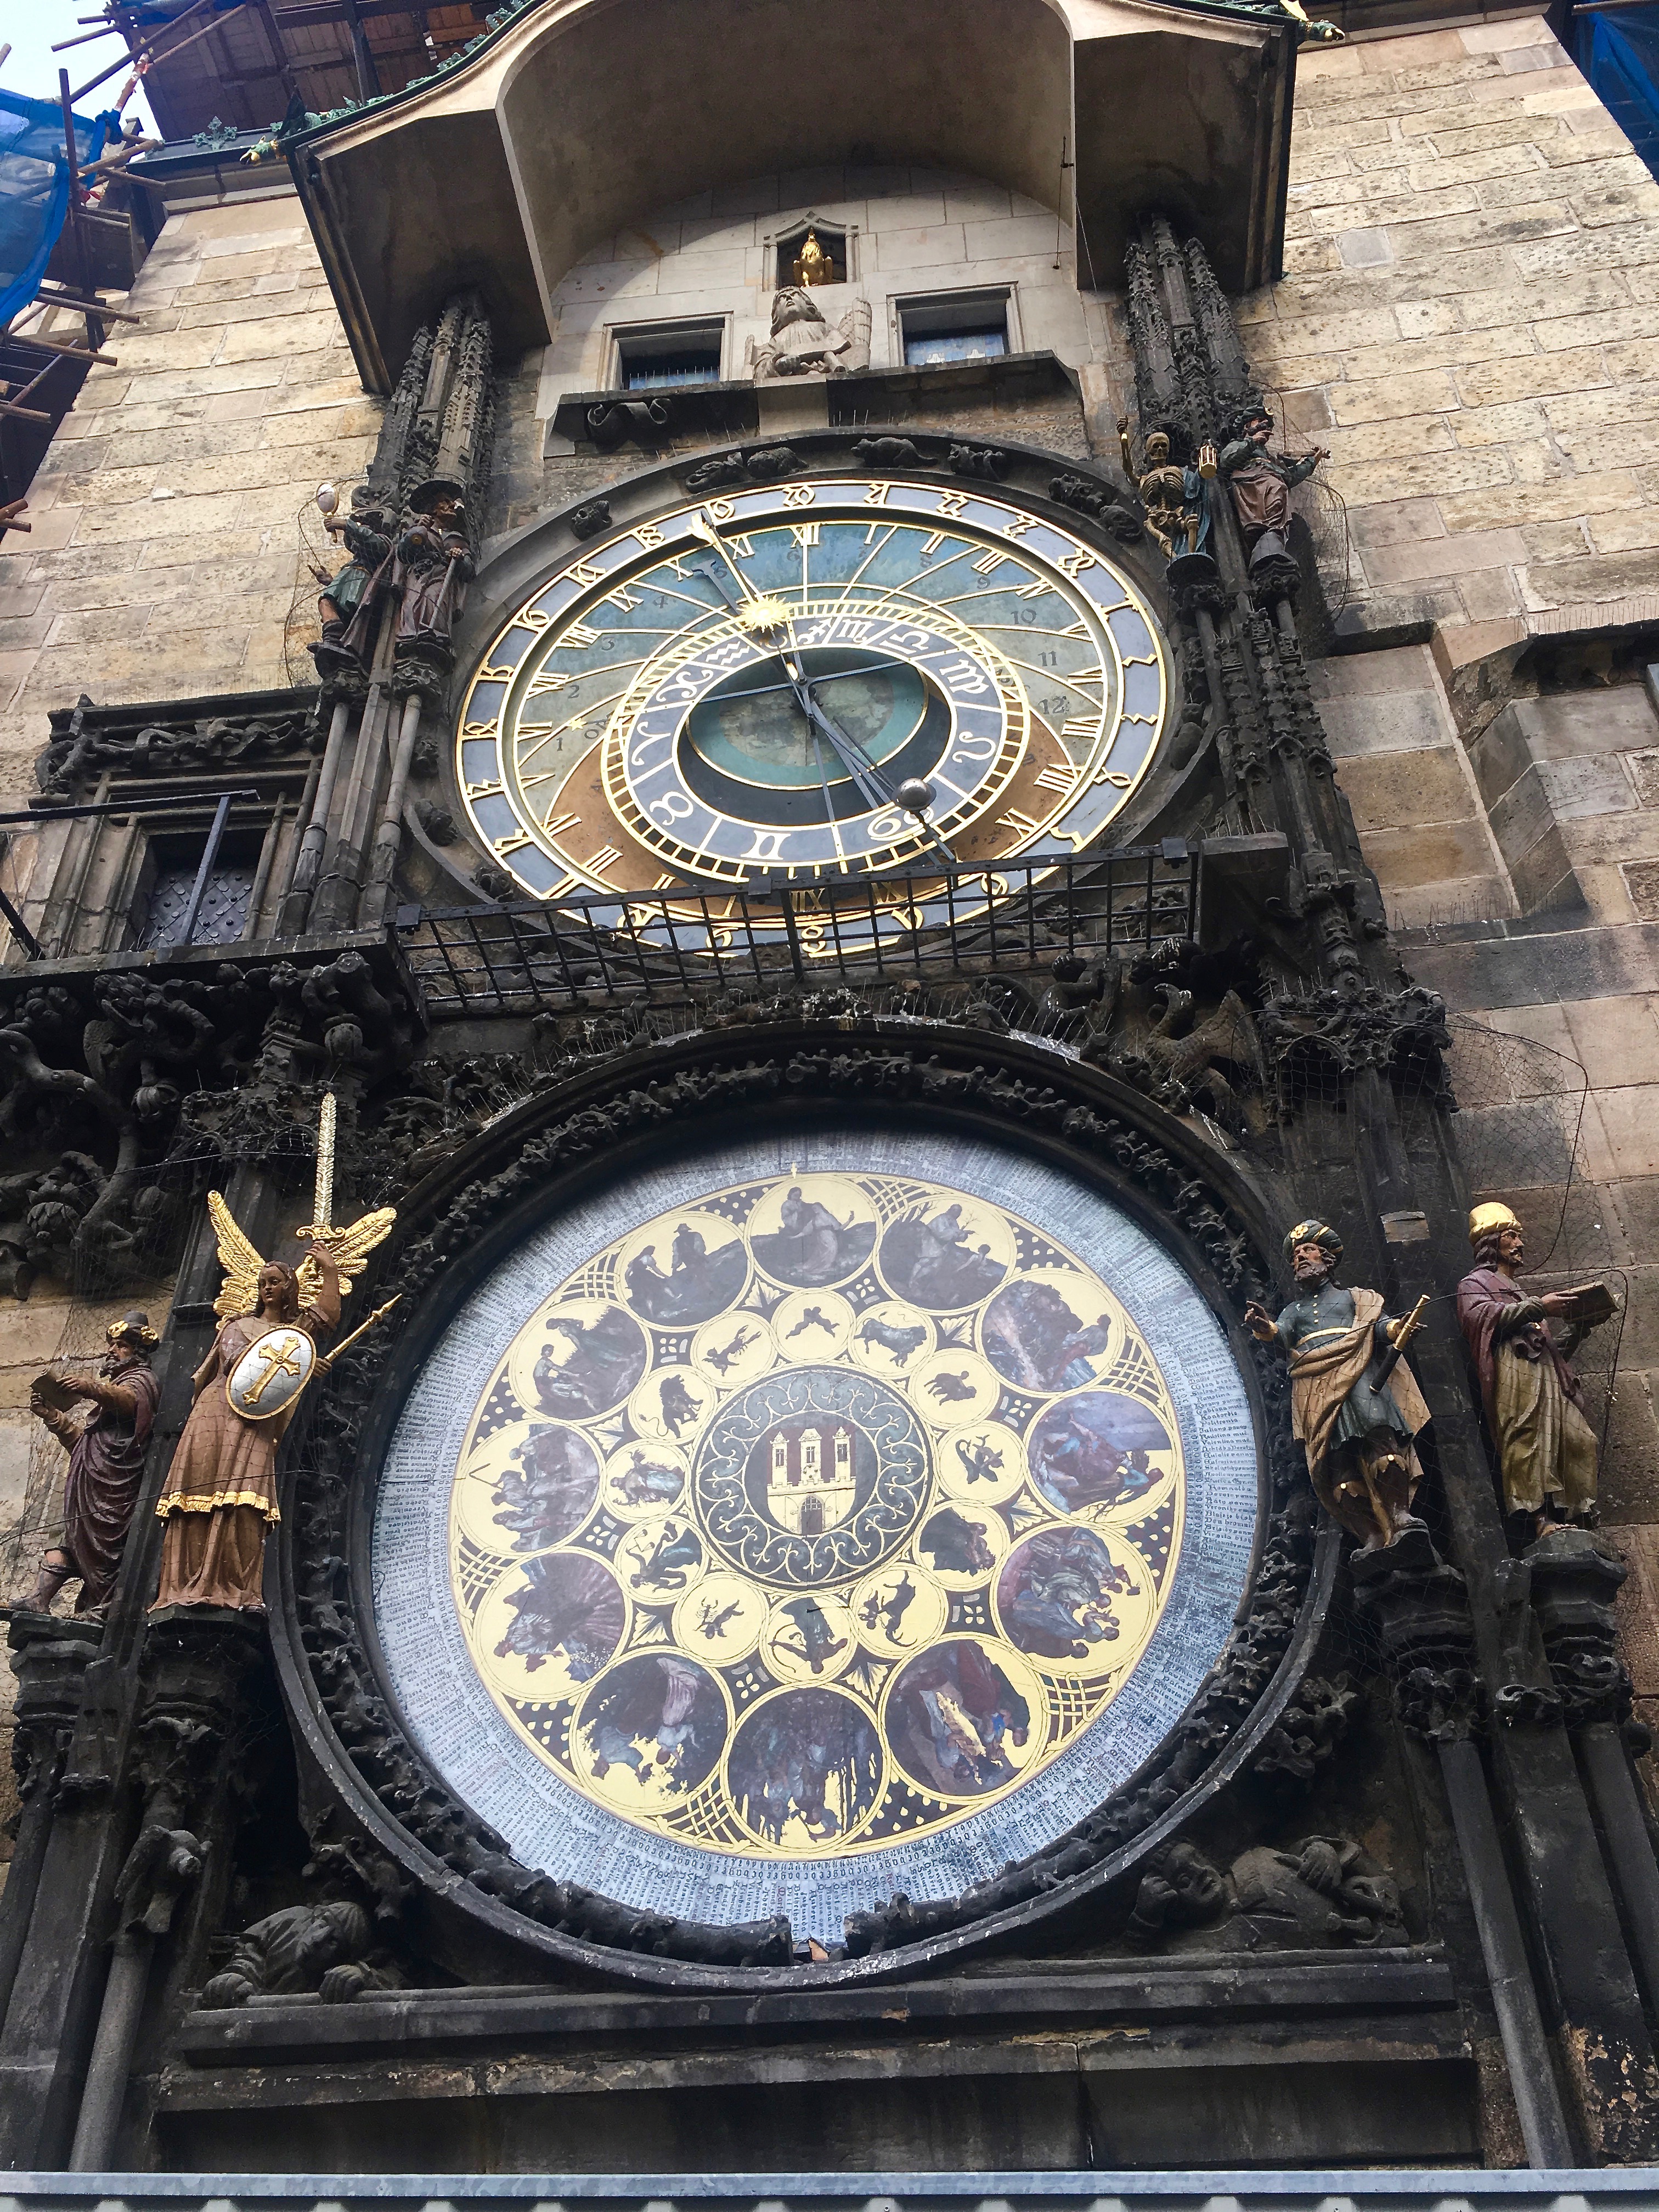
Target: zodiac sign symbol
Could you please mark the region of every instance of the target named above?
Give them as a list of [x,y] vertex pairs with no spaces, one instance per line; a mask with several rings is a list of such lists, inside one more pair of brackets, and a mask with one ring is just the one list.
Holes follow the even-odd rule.
[[942,1404],[957,1404],[972,1401],[975,1393],[968,1376],[967,1370],[954,1373],[945,1372],[933,1376],[926,1386],[928,1394]]
[[700,1411],[699,1401],[691,1397],[682,1380],[677,1376],[670,1376],[660,1385],[659,1400],[662,1419],[672,1428],[677,1439],[680,1436],[683,1425],[696,1421]]
[[736,1334],[723,1348],[709,1350],[705,1356],[709,1364],[716,1368],[723,1376],[728,1372],[732,1363],[751,1345],[757,1340],[758,1332],[741,1326]]
[[860,1610],[860,1619],[866,1628],[875,1629],[878,1624],[889,1641],[898,1644],[905,1641],[900,1632],[902,1618],[918,1593],[907,1571],[902,1573],[899,1580],[890,1590],[877,1589],[870,1593]]
[[723,1639],[727,1626],[741,1610],[741,1600],[734,1600],[722,1607],[718,1607],[713,1600],[703,1600],[696,1626],[699,1632],[710,1641]]
[[[1000,1473],[1004,1464],[1004,1453],[992,1447],[984,1437],[970,1441],[958,1438],[955,1445],[956,1452],[965,1471],[969,1483],[981,1480],[994,1482]],[[936,1379],[933,1387],[936,1389],[939,1382],[951,1378],[942,1376]]]
[[871,1316],[865,1320],[859,1332],[858,1341],[866,1344],[875,1343],[890,1353],[899,1367],[904,1366],[911,1355],[926,1343],[928,1333],[925,1325],[899,1327]]

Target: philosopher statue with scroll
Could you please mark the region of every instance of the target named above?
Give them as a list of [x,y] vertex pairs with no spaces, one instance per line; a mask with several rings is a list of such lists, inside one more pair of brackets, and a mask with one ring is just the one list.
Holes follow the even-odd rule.
[[317,1219],[300,1234],[312,1240],[298,1268],[277,1261],[264,1261],[237,1225],[220,1193],[208,1195],[224,1284],[215,1308],[222,1323],[211,1350],[193,1376],[195,1399],[155,1510],[164,1522],[160,1586],[153,1610],[175,1607],[261,1609],[265,1528],[280,1519],[276,1475],[278,1449],[307,1384],[323,1365],[316,1339],[336,1325],[353,1279],[396,1218],[389,1207],[367,1215],[349,1229],[329,1224],[333,1099],[325,1101],[324,1133],[319,1140]]

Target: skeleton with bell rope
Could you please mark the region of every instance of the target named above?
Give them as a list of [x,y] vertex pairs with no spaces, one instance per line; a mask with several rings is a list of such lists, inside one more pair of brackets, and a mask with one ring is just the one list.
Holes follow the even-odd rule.
[[[261,1256],[237,1226],[221,1193],[211,1192],[208,1201],[224,1280],[215,1310],[222,1322],[212,1349],[194,1376],[195,1399],[155,1511],[164,1522],[160,1586],[154,1608],[178,1606],[257,1610],[261,1607],[265,1528],[277,1521],[276,1460],[279,1446],[308,1382],[331,1363],[319,1356],[316,1339],[337,1323],[343,1297],[395,1221],[394,1209],[379,1208],[345,1229],[331,1224],[335,1099],[325,1098],[319,1136],[314,1221],[296,1233],[310,1241],[299,1267]],[[383,1306],[337,1349],[334,1358],[387,1309]]]

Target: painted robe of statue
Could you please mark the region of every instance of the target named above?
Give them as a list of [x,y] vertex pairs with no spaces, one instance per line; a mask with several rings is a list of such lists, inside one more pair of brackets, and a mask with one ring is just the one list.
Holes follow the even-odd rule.
[[1384,1316],[1382,1296],[1372,1289],[1342,1289],[1333,1279],[1344,1247],[1333,1228],[1310,1220],[1295,1224],[1284,1241],[1299,1293],[1275,1320],[1255,1303],[1246,1309],[1246,1323],[1260,1341],[1275,1345],[1289,1358],[1294,1434],[1304,1444],[1310,1481],[1322,1505],[1368,1549],[1380,1548],[1417,1524],[1410,1510],[1422,1471],[1412,1441],[1431,1416],[1408,1366],[1400,1361],[1380,1389],[1373,1378],[1375,1367],[1391,1348],[1397,1322]]
[[1273,424],[1264,410],[1252,413],[1243,425],[1241,434],[1223,447],[1218,456],[1219,472],[1227,482],[1253,566],[1271,558],[1291,558],[1287,539],[1293,517],[1290,490],[1310,477],[1327,454],[1322,447],[1296,459],[1267,450]]
[[195,1402],[179,1443],[156,1513],[165,1522],[160,1585],[154,1608],[179,1606],[256,1610],[263,1607],[263,1559],[266,1527],[280,1520],[276,1485],[276,1451],[298,1403],[264,1420],[248,1420],[231,1408],[225,1383],[248,1346],[268,1328],[301,1328],[314,1337],[337,1323],[340,1311],[339,1273],[335,1261],[323,1244],[310,1248],[323,1279],[315,1303],[301,1310],[296,1271],[274,1261],[263,1266],[257,1279],[255,1311],[227,1319],[194,1377]]
[[[1516,1279],[1526,1256],[1522,1224],[1507,1206],[1492,1203],[1474,1208],[1468,1226],[1475,1265],[1458,1285],[1457,1316],[1474,1361],[1489,1432],[1498,1455],[1506,1511],[1536,1516],[1540,1531],[1568,1520],[1594,1523],[1597,1488],[1598,1440],[1582,1408],[1582,1387],[1566,1357],[1587,1330],[1611,1312],[1613,1301],[1602,1285],[1593,1283],[1536,1297],[1525,1292]],[[1554,1339],[1553,1323],[1563,1329],[1565,1347]]]
[[64,1494],[63,1534],[45,1556],[30,1605],[46,1611],[64,1584],[79,1577],[76,1615],[100,1615],[110,1601],[133,1518],[160,1389],[149,1355],[158,1339],[143,1312],[131,1311],[108,1329],[110,1349],[94,1377],[55,1378],[58,1394],[88,1400],[94,1410],[84,1422],[33,1392],[30,1408],[70,1453]]

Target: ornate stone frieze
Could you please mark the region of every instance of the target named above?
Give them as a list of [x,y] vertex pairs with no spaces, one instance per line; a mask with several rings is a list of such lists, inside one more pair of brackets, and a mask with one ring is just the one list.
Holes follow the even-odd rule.
[[300,763],[320,748],[321,736],[310,701],[260,713],[196,714],[188,703],[176,715],[164,709],[131,710],[98,708],[84,694],[72,708],[53,710],[49,716],[53,738],[34,763],[37,782],[43,793],[65,799],[89,788],[100,777],[173,779]]
[[1394,1683],[1398,1716],[1407,1729],[1433,1742],[1446,1743],[1467,1737],[1480,1725],[1482,1698],[1475,1657],[1474,1630],[1464,1577],[1439,1556],[1425,1528],[1409,1530],[1383,1549],[1354,1552],[1351,1557],[1356,1607],[1377,1639],[1383,1664]]
[[1445,1007],[1438,994],[1415,984],[1393,989],[1355,980],[1299,996],[1270,997],[1257,1018],[1267,1066],[1278,1089],[1279,1112],[1284,1119],[1295,1115],[1305,1094],[1366,1068],[1397,1073],[1411,1070],[1437,1095],[1448,1095],[1443,1056],[1450,1048]]
[[126,1275],[155,1277],[190,1185],[189,1164],[207,1157],[264,1158],[307,1149],[317,1091],[328,1082],[362,1090],[406,1066],[423,1027],[414,987],[383,948],[374,962],[355,949],[307,962],[194,959],[161,975],[147,964],[90,969],[58,968],[49,982],[14,969],[0,981],[0,1127],[23,1163],[0,1183],[0,1279],[19,1297],[43,1269],[100,1291]]
[[1527,1552],[1533,1609],[1540,1629],[1562,1717],[1573,1727],[1594,1721],[1626,1722],[1632,1712],[1632,1683],[1616,1650],[1616,1597],[1628,1571],[1623,1561],[1588,1530],[1558,1526],[1537,1540]]
[[1339,1836],[1312,1836],[1288,1850],[1255,1845],[1236,1857],[1224,1874],[1191,1843],[1182,1841],[1158,1856],[1142,1880],[1126,1933],[1130,1942],[1144,1950],[1271,1950],[1276,1948],[1378,1948],[1407,1941],[1397,1885],[1358,1842]]

